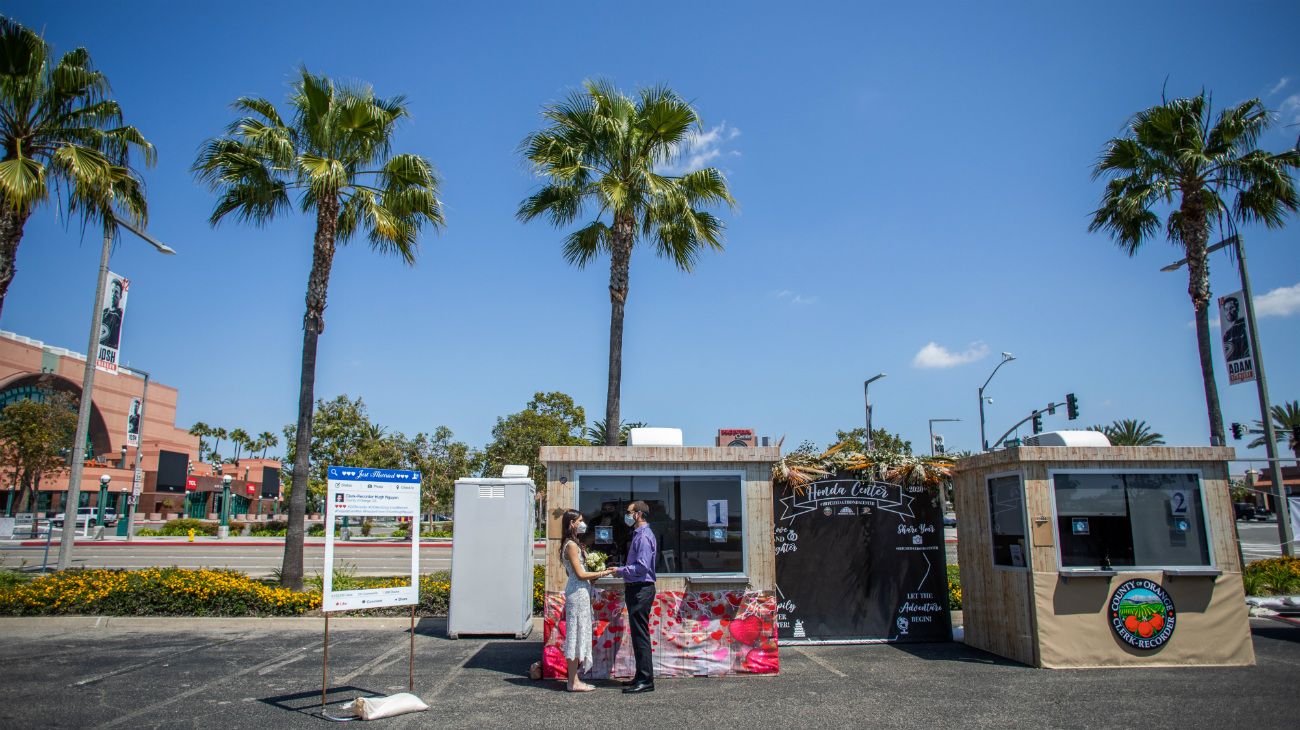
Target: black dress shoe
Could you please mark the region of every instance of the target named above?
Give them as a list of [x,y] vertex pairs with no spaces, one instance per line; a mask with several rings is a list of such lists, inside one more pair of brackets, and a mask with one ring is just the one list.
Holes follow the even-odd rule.
[[622,693],[629,694],[648,692],[654,691],[654,684],[649,682],[642,682],[638,683],[634,683],[626,686],[622,689]]

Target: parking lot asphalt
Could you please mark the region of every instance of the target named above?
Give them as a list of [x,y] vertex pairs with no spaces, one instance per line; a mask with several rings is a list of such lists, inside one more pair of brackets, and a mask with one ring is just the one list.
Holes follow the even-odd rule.
[[[609,684],[590,694],[565,694],[559,682],[534,682],[525,677],[529,664],[540,657],[540,640],[446,639],[442,619],[423,619],[418,625],[415,646],[415,692],[432,707],[428,712],[375,721],[384,728],[471,727],[481,728],[630,727],[1114,728],[1206,728],[1249,724],[1251,728],[1295,728],[1300,722],[1300,698],[1295,690],[1300,664],[1300,627],[1262,619],[1251,620],[1257,667],[1054,671],[1029,668],[956,643],[933,644],[782,647],[780,676],[660,680],[653,694],[626,696]],[[321,621],[286,622],[175,620],[174,627],[156,619],[136,624],[116,619],[104,627],[28,619],[2,619],[0,631],[0,728],[314,728],[328,726],[320,716]],[[381,625],[362,622],[331,629],[330,706],[359,695],[394,693],[407,690],[409,637],[398,622]]]

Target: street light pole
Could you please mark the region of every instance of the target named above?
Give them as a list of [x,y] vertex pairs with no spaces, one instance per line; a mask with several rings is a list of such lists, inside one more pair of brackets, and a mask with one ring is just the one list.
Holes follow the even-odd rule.
[[988,451],[988,445],[985,432],[985,415],[984,410],[985,400],[984,393],[985,389],[996,373],[1000,368],[1007,363],[1016,359],[1011,353],[1006,352],[1002,352],[1002,361],[996,366],[984,383],[978,390],[979,401],[980,435],[981,451]]
[[100,486],[97,501],[97,517],[96,526],[102,528],[104,524],[106,503],[108,495],[109,484],[111,480],[111,475],[105,474],[100,477]]
[[[1238,259],[1238,269],[1245,303],[1247,324],[1254,363],[1258,397],[1264,433],[1264,442],[1277,508],[1278,529],[1282,554],[1286,556],[1294,556],[1294,550],[1287,491],[1283,481],[1280,462],[1276,452],[1276,433],[1273,422],[1261,347],[1259,340],[1253,297],[1245,256],[1244,243],[1240,234],[1235,234],[1206,249],[1207,254],[1232,245]],[[1176,271],[1188,262],[1184,259],[1162,268],[1164,272]]]
[[864,381],[864,395],[865,415],[866,437],[866,448],[869,453],[872,449],[872,407],[869,400],[868,388],[871,383],[882,378],[886,377],[886,373],[880,373]]
[[141,493],[138,489],[142,489],[142,478],[141,465],[143,445],[143,436],[145,429],[145,415],[147,404],[147,393],[151,374],[131,367],[133,372],[142,375],[144,379],[140,408],[138,415],[137,444],[131,491],[127,500],[126,529],[126,540],[129,542],[133,540],[134,526],[134,518],[136,505]]
[[233,477],[229,474],[225,474],[222,478],[223,491],[222,494],[222,507],[220,519],[220,527],[228,529],[229,520],[230,487]]
[[930,446],[931,450],[931,456],[936,456],[934,447],[935,443],[933,429],[933,423],[938,422],[958,422],[962,420],[959,418],[938,418],[934,419],[928,419],[929,425]]
[[84,473],[85,448],[93,402],[93,390],[96,367],[96,358],[101,320],[100,304],[105,290],[113,238],[116,231],[115,223],[123,226],[152,245],[160,252],[166,254],[176,254],[174,250],[140,231],[114,214],[113,220],[105,222],[103,243],[95,297],[93,304],[76,430],[74,440],[65,511],[65,527],[61,535],[57,566],[60,571],[70,568],[75,539],[75,529],[70,531],[65,528],[69,523],[75,525],[80,498],[81,481]]

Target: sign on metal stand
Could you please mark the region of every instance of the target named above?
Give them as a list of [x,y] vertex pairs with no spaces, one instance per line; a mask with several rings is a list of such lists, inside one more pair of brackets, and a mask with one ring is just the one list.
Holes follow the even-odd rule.
[[[325,615],[321,704],[323,717],[343,722],[354,717],[333,717],[323,712],[327,702],[328,676],[329,616],[331,612],[405,605],[410,605],[410,650],[408,662],[408,690],[413,690],[415,608],[419,601],[419,534],[421,474],[417,471],[341,466],[329,466],[328,471],[328,487],[325,520],[324,577],[322,611]],[[409,585],[383,588],[335,590],[333,583],[335,521],[344,517],[354,518],[393,517],[409,519],[411,550]]]

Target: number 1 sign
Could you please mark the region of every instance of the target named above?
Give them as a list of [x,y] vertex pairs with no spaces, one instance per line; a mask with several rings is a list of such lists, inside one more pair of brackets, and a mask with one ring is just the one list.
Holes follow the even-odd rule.
[[722,499],[711,499],[707,501],[707,511],[708,527],[727,527],[729,518],[728,511],[728,500]]

